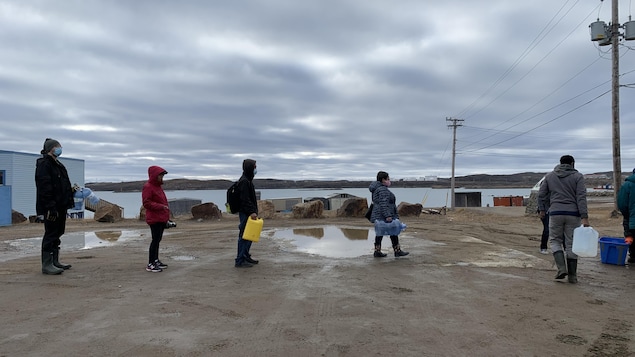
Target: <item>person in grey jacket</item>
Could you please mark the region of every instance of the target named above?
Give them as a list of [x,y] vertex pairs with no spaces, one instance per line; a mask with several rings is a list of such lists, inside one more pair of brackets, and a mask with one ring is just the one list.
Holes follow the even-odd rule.
[[[549,242],[558,269],[555,279],[563,279],[567,274],[569,283],[577,283],[577,255],[572,252],[573,234],[574,229],[582,225],[589,227],[585,180],[583,175],[574,168],[575,160],[571,155],[565,155],[560,158],[560,164],[555,167],[553,171],[547,174],[544,181],[539,190],[538,197],[541,218],[545,216],[545,208],[549,213]],[[566,265],[563,248],[566,250]]]
[[[372,194],[373,209],[371,215],[370,221],[373,222],[380,220],[389,223],[399,218],[396,205],[396,199],[394,195],[388,188],[391,184],[388,173],[380,170],[377,175],[377,180],[370,184],[369,190]],[[400,247],[398,235],[390,235],[395,257],[407,256],[409,252],[402,251]],[[376,236],[374,246],[374,257],[386,257],[386,254],[381,252],[381,244],[383,236]]]

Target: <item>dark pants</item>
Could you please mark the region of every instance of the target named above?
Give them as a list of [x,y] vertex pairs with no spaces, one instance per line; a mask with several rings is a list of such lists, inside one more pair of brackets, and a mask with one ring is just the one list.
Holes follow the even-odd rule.
[[159,247],[165,227],[165,223],[154,223],[149,225],[150,227],[152,239],[149,249],[149,263],[151,264],[158,260],[159,252]]
[[50,221],[45,219],[44,223],[45,231],[42,241],[42,251],[49,253],[55,250],[59,249],[61,242],[60,237],[65,233],[66,212],[58,212],[58,218],[54,221]]
[[[394,248],[399,245],[399,240],[397,235],[391,235],[390,237],[393,248]],[[383,236],[376,236],[375,239],[375,245],[377,245],[381,246],[381,243],[383,239]]]
[[540,249],[543,250],[544,248],[544,250],[548,249],[549,231],[549,216],[550,215],[546,214],[545,215],[541,220],[543,225],[543,229],[541,238]]
[[237,256],[235,260],[235,265],[240,265],[244,263],[245,259],[250,257],[250,253],[249,253],[252,242],[253,241],[242,239],[248,218],[251,217],[247,214],[239,211],[239,231],[237,247]]

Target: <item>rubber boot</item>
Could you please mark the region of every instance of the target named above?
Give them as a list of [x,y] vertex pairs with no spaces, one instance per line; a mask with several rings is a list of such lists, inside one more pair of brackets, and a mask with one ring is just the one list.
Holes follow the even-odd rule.
[[52,275],[56,275],[61,274],[64,270],[53,265],[53,252],[42,251],[42,273],[45,274]]
[[556,265],[558,269],[555,279],[562,279],[567,276],[566,264],[565,261],[564,252],[562,251],[557,251],[553,253],[553,254]]
[[374,257],[385,257],[388,255],[386,254],[381,252],[381,244],[376,244],[375,243],[374,248],[375,246]]
[[570,283],[576,284],[577,282],[577,259],[567,259],[568,277],[569,284]]
[[58,268],[65,270],[69,269],[73,266],[69,264],[64,264],[59,262],[59,248],[53,250],[53,265]]

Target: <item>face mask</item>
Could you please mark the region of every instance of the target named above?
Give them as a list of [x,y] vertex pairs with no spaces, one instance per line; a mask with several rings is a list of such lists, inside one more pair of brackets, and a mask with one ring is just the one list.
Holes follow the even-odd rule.
[[62,152],[62,148],[61,147],[57,147],[57,149],[56,147],[53,153],[54,156],[57,157],[61,156]]
[[257,173],[257,169],[254,169],[254,173],[253,171],[254,177]]

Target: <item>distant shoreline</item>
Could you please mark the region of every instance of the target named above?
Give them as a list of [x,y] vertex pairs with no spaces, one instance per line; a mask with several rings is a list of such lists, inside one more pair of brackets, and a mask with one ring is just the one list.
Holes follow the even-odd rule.
[[[546,173],[520,173],[509,175],[474,175],[455,178],[455,188],[476,189],[493,189],[532,188]],[[337,181],[303,180],[254,179],[254,184],[257,189],[290,189],[325,190],[337,190],[351,188],[367,188],[372,180],[358,181],[341,180]],[[177,191],[184,190],[225,190],[232,184],[232,180],[204,180],[174,179],[165,181],[163,188],[167,190]],[[111,183],[86,183],[86,187],[96,191],[123,192],[140,192],[145,181],[138,181]],[[435,181],[414,181],[396,180],[391,183],[393,188],[422,188],[449,189],[452,181],[448,178],[439,178]],[[586,179],[587,188],[591,188],[612,183],[610,179],[604,178]]]

